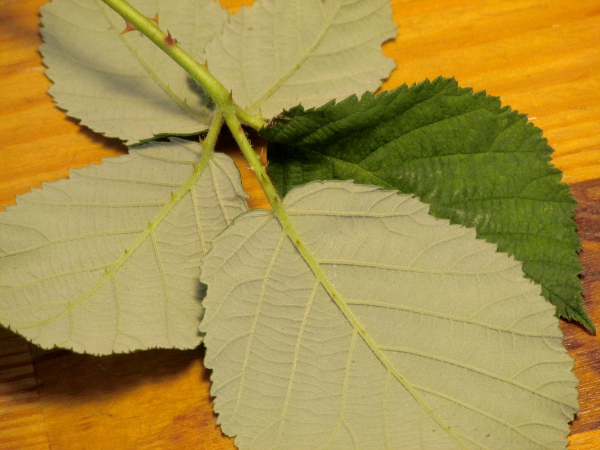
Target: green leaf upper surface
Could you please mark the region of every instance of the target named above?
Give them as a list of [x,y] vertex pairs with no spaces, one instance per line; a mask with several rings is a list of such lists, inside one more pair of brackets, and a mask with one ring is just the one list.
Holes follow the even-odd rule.
[[292,108],[261,133],[271,141],[268,154],[270,174],[281,193],[285,193],[293,187],[313,180],[348,179],[415,194],[431,205],[431,214],[476,229],[479,237],[498,244],[498,248],[522,261],[525,274],[542,285],[543,295],[556,306],[558,316],[576,320],[593,332],[594,325],[582,307],[580,274],[582,270],[577,254],[580,246],[573,217],[576,205],[566,185],[561,183],[561,172],[550,164],[551,149],[539,130],[527,122],[526,117],[501,106],[497,98],[459,88],[453,79],[439,79],[409,87],[405,86],[376,96],[365,94],[360,100],[353,96],[337,104],[331,102],[320,108],[306,111],[301,107]]
[[[42,35],[44,42],[40,49],[48,76],[54,83],[49,91],[60,108],[93,130],[111,137],[117,137],[131,144],[150,140],[157,136],[194,134],[207,129],[212,113],[212,108],[207,97],[186,72],[139,32],[119,33],[125,29],[124,20],[100,1],[55,0],[42,7]],[[220,33],[228,15],[217,2],[210,0],[132,0],[131,4],[150,17],[158,13],[161,26],[167,28],[183,47],[195,58],[203,60],[205,46],[214,35]]]
[[93,354],[105,354],[157,347],[193,348],[201,342],[197,329],[202,311],[200,301],[204,293],[198,279],[200,262],[210,247],[211,239],[231,222],[234,217],[247,209],[238,171],[230,157],[218,154],[200,161],[201,145],[175,138],[172,142],[148,144],[130,151],[130,155],[106,159],[102,165],[71,171],[70,179],[46,184],[43,189],[18,197],[18,204],[0,215],[0,322],[43,347],[59,346]]
[[[235,436],[240,448],[421,448],[550,449],[566,447],[569,422],[577,408],[577,380],[572,371],[572,361],[564,348],[553,307],[540,296],[540,286],[524,278],[519,261],[496,251],[496,246],[475,238],[475,231],[428,215],[428,206],[410,196],[349,182],[317,182],[292,190],[283,202],[291,224],[301,237],[293,244],[271,211],[252,211],[243,215],[213,241],[213,248],[203,262],[202,281],[209,285],[201,329],[205,332],[206,366],[212,369],[212,391],[223,432]],[[302,258],[295,245],[308,247],[311,257]]]
[[249,8],[244,8],[230,20],[223,33],[214,39],[207,48],[208,68],[230,90],[236,103],[252,112],[260,110],[265,117],[273,117],[285,108],[300,102],[307,107],[319,105],[332,98],[341,98],[379,88],[382,79],[387,78],[395,64],[382,55],[381,43],[394,37],[396,32],[389,0],[358,1],[354,0],[258,0]]

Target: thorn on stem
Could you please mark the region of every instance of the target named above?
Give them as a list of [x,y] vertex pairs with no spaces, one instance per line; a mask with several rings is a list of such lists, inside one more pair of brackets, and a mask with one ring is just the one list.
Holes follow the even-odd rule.
[[[135,26],[131,23],[127,21],[126,20],[126,25],[125,29],[119,34],[125,34],[131,31],[136,30]],[[158,22],[159,18],[158,11],[153,19],[148,19],[153,22],[158,26]]]
[[163,39],[164,42],[170,47],[172,47],[178,43],[177,39],[172,37],[169,31],[167,29],[167,34]]
[[134,30],[136,30],[135,26],[131,23],[127,21],[126,22],[126,26],[124,30],[120,33],[122,35]]

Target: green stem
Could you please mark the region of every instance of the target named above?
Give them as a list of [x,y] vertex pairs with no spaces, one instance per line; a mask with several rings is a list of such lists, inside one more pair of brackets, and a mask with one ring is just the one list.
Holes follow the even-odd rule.
[[223,109],[225,121],[241,151],[248,162],[251,168],[254,172],[268,200],[276,214],[280,211],[285,215],[280,198],[275,187],[262,164],[259,157],[252,147],[242,127],[233,105],[228,108]]
[[231,93],[209,72],[206,66],[199,63],[188,54],[167,34],[160,29],[157,24],[143,15],[124,0],[101,0],[147,37],[168,55],[193,77],[206,91],[215,102],[217,106],[216,114],[223,114],[218,121],[216,115],[205,141],[205,147],[212,150],[210,144],[215,142],[224,118],[245,157],[256,174],[262,188],[274,211],[284,214],[279,195],[243,131],[240,120],[258,130],[266,124],[261,116],[254,116],[238,107],[233,101]]
[[194,78],[206,91],[217,104],[217,108],[207,136],[204,142],[205,152],[197,167],[204,167],[203,163],[211,154],[224,118],[244,156],[255,173],[264,192],[286,233],[298,247],[305,258],[313,258],[293,226],[282,204],[281,199],[260,160],[250,143],[242,127],[241,120],[257,128],[264,126],[264,120],[258,116],[253,116],[237,107],[234,103],[230,92],[208,71],[206,67],[193,59],[153,22],[135,9],[124,0],[101,0],[105,3],[141,32],[166,53]]
[[258,130],[262,128],[266,125],[266,121],[262,118],[262,112],[257,115],[253,115],[249,113],[245,110],[241,108],[237,107],[236,112],[237,117],[245,124],[250,126],[255,129]]
[[262,128],[266,123],[260,115],[252,115],[233,104],[229,91],[210,73],[205,65],[201,64],[184,51],[171,36],[160,29],[157,24],[143,15],[124,0],[101,0],[148,38],[191,75],[198,84],[203,87],[208,94],[223,111],[226,106],[233,105],[236,115],[246,124],[256,129]]
[[[285,232],[296,246],[302,255],[320,278],[326,280],[327,278],[294,227],[271,180],[243,130],[240,120],[256,128],[262,128],[266,122],[259,116],[253,116],[235,105],[231,95],[221,83],[212,76],[204,65],[200,64],[191,57],[153,22],[133,8],[124,0],[101,0],[118,13],[166,53],[194,78],[214,100],[217,106],[213,120],[203,144],[204,148],[203,155],[195,170],[203,170],[212,153],[220,129],[224,119],[244,156],[255,173],[262,188]],[[327,286],[331,291],[334,286]],[[339,297],[335,291],[334,296]],[[336,298],[338,304],[340,299]]]
[[[255,174],[275,214],[286,233],[338,305],[361,334],[366,334],[364,329],[343,301],[302,239],[293,225],[271,180],[243,130],[240,119],[247,123],[254,122],[257,116],[252,116],[235,105],[231,95],[220,82],[209,73],[206,67],[198,63],[175,43],[164,39],[168,36],[153,22],[144,16],[132,7],[124,0],[102,0],[150,39],[187,71],[207,92],[217,104],[217,108],[207,136],[204,142],[205,152],[197,167],[204,167],[205,162],[210,156],[224,119],[239,147]],[[256,124],[262,127],[265,122],[261,119],[257,119]]]
[[215,110],[206,138],[202,142],[203,150],[203,154],[202,159],[205,155],[209,158],[211,158],[214,151],[219,134],[224,121],[223,114],[221,109],[217,107]]

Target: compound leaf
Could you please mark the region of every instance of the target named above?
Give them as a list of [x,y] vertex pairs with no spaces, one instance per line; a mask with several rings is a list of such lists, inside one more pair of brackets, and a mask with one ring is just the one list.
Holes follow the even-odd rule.
[[[126,28],[123,19],[100,1],[55,0],[41,7],[43,43],[40,49],[48,77],[54,82],[49,91],[60,108],[96,132],[122,139],[128,144],[134,144],[167,135],[191,135],[207,129],[212,115],[212,107],[207,96],[185,71],[139,32],[119,33]],[[203,61],[205,47],[215,34],[220,33],[229,14],[217,2],[210,0],[132,0],[131,4],[150,17],[158,14],[160,25],[167,28],[185,50],[195,58]]]
[[[242,448],[468,448],[505,449],[564,448],[577,402],[577,383],[552,306],[540,296],[540,286],[522,277],[521,264],[505,254],[496,252],[496,246],[475,238],[475,231],[428,215],[427,205],[410,196],[351,182],[314,182],[291,191],[284,201],[291,225],[301,238],[293,243],[271,211],[252,211],[241,216],[213,241],[214,247],[204,260],[202,280],[209,285],[202,324],[207,349],[205,364],[212,369],[212,392],[221,427]],[[310,256],[303,258],[295,246],[308,248]]]
[[353,97],[312,110],[294,107],[261,132],[271,141],[268,153],[270,173],[282,194],[293,187],[313,180],[348,179],[414,194],[431,205],[431,214],[477,229],[477,236],[498,244],[499,249],[522,261],[525,274],[542,285],[542,295],[556,306],[558,316],[581,322],[591,332],[595,327],[583,308],[579,275],[583,271],[577,255],[580,245],[573,219],[576,204],[567,185],[561,183],[561,172],[550,164],[552,150],[541,136],[541,131],[528,122],[526,117],[500,105],[499,99],[458,87],[455,79],[439,79],[410,87],[404,86],[377,96],[366,94],[360,99]]
[[319,105],[332,98],[342,98],[352,94],[377,89],[394,67],[394,63],[381,53],[381,43],[394,37],[397,28],[393,21],[389,0],[364,1],[346,0],[258,0],[249,8],[242,8],[229,22],[221,35],[217,36],[206,49],[209,70],[232,92],[236,103],[254,113],[260,109],[265,117],[270,117],[299,102],[308,107]]
[[230,223],[235,216],[247,209],[238,171],[230,157],[220,154],[201,159],[201,146],[197,143],[175,139],[167,143],[152,143],[131,150],[129,155],[108,159],[101,165],[72,171],[69,179],[46,184],[44,188],[18,197],[18,204],[0,215],[0,322],[43,347],[59,346],[93,354],[105,354],[157,347],[193,348],[201,342],[197,329],[202,312],[200,301],[205,292],[198,281],[200,261],[210,247],[212,238]]

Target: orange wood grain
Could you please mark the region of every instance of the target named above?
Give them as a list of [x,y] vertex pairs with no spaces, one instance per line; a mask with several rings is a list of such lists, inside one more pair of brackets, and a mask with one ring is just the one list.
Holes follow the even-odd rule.
[[[583,247],[581,258],[585,267],[584,282],[586,307],[596,324],[600,327],[600,101],[600,5],[597,0],[535,0],[474,2],[470,0],[392,1],[396,21],[400,26],[398,38],[383,48],[399,65],[382,88],[386,89],[443,75],[456,77],[460,84],[500,96],[503,102],[524,113],[541,129],[555,151],[553,161],[562,171],[580,205],[576,218]],[[27,344],[22,338],[0,329],[0,449],[26,449],[233,448],[233,441],[221,435],[212,411],[207,370],[203,368],[201,350],[184,352],[160,350],[99,358],[58,350],[44,351]],[[0,0],[0,207],[14,204],[15,196],[69,174],[67,169],[100,162],[101,158],[123,154],[126,150],[118,141],[104,138],[83,128],[55,107],[46,92],[48,85],[37,49],[40,43],[38,10],[45,0]],[[600,449],[600,341],[575,324],[562,323],[566,346],[575,360],[575,371],[580,380],[580,413],[572,424],[571,450]],[[227,137],[219,145],[236,160],[253,207],[267,205],[254,177]],[[253,2],[249,0],[222,0],[223,5],[233,7]]]

